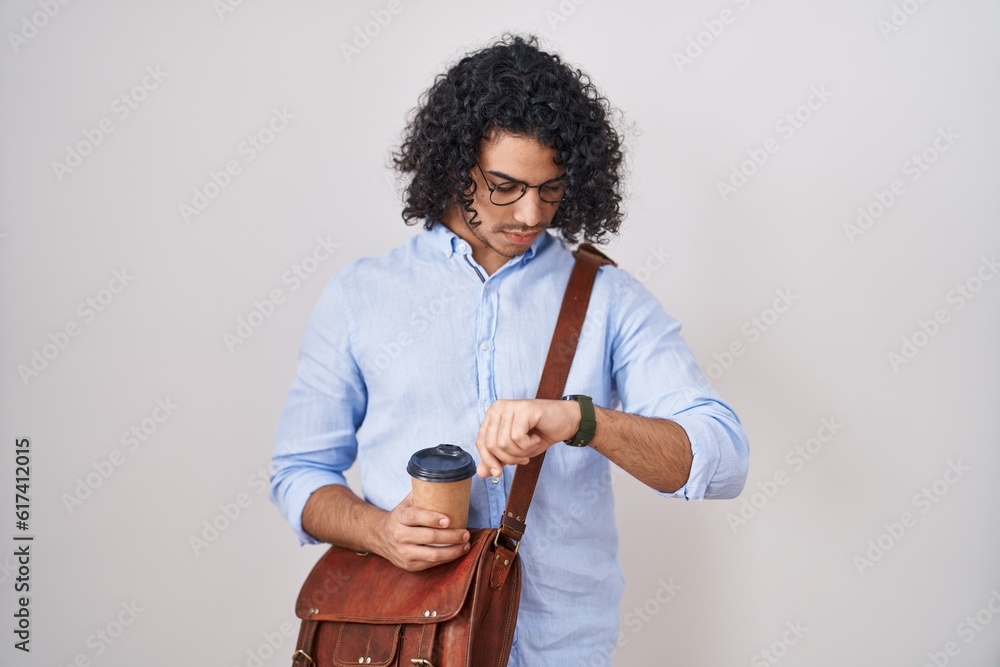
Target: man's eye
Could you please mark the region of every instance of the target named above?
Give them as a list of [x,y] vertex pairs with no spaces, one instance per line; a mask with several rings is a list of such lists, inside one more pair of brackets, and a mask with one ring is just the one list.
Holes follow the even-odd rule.
[[564,193],[566,189],[566,183],[561,181],[560,182],[552,183],[542,186],[543,194],[550,195],[560,195]]
[[518,184],[510,183],[505,183],[496,185],[494,190],[505,194],[515,192],[520,190],[520,186]]

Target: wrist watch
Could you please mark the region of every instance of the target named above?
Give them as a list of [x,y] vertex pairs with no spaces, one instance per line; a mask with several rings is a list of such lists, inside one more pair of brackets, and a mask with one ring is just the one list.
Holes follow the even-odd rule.
[[582,395],[567,395],[562,397],[562,400],[574,400],[578,402],[581,410],[581,419],[578,431],[570,439],[563,441],[568,445],[576,447],[585,447],[591,442],[595,435],[596,431],[596,415],[592,399],[588,396]]

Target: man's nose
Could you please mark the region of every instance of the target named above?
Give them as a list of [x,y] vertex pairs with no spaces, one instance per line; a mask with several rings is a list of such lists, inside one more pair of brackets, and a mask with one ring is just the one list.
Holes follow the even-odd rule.
[[514,219],[521,224],[532,227],[545,222],[545,208],[546,204],[540,199],[540,195],[538,191],[534,189],[529,189],[515,204]]

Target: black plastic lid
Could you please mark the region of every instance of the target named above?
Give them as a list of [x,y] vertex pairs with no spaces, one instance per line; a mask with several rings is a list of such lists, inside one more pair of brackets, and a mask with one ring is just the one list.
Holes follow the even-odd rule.
[[449,444],[442,444],[435,447],[421,450],[416,452],[412,455],[407,467],[407,472],[414,478],[430,482],[449,482],[460,481],[472,477],[476,471],[476,464],[472,456],[460,447]]

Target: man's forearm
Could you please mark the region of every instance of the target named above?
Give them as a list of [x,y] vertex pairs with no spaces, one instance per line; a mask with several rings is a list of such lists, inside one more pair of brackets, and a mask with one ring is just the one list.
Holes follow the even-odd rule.
[[597,427],[596,435],[591,442],[591,446],[634,477],[657,491],[671,493],[682,487],[689,478],[693,458],[690,442],[684,429],[676,423],[665,419],[644,417],[595,406]]
[[321,488],[312,493],[304,509],[302,519],[304,529],[318,539],[344,548],[376,554],[409,571],[418,571],[458,558],[469,551],[470,532],[465,527],[449,528],[447,516],[439,512],[415,507],[410,494],[389,513],[357,497],[347,486],[333,484]]
[[376,537],[381,534],[380,525],[388,513],[358,497],[349,487],[338,484],[332,484],[320,488],[311,494],[305,506],[302,516],[303,528],[318,540],[357,551],[378,552]]

